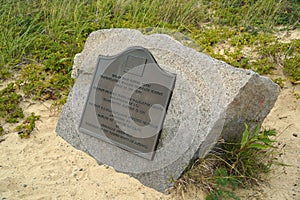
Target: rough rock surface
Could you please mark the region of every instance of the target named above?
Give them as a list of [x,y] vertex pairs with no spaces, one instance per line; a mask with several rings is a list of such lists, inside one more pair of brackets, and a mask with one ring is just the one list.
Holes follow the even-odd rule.
[[[278,86],[269,79],[251,71],[234,68],[223,62],[184,46],[177,41],[166,35],[161,34],[145,35],[136,30],[126,29],[109,29],[101,30],[91,33],[86,42],[84,50],[75,57],[72,77],[77,79],[75,84],[63,109],[56,129],[57,133],[76,148],[84,151],[94,157],[98,162],[112,166],[118,171],[129,174],[138,179],[144,184],[159,191],[163,191],[172,185],[172,181],[180,176],[191,160],[196,157],[203,157],[215,144],[221,137],[227,140],[236,140],[244,130],[244,122],[252,129],[256,126],[258,121],[262,121],[273,107],[279,92]],[[150,161],[123,150],[93,137],[77,132],[79,122],[88,90],[97,61],[98,55],[108,56],[117,54],[130,46],[141,46],[150,50],[160,66],[169,71],[177,74],[176,84],[164,124],[162,133],[154,159]]]

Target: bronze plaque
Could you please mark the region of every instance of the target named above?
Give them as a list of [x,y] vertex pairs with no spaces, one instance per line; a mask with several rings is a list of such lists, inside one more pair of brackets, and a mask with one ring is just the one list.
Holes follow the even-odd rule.
[[82,115],[79,127],[80,132],[103,140],[135,154],[150,160],[153,159],[165,116],[175,83],[176,75],[163,70],[157,63],[151,53],[146,49],[142,47],[131,47],[116,56],[100,56],[97,65]]

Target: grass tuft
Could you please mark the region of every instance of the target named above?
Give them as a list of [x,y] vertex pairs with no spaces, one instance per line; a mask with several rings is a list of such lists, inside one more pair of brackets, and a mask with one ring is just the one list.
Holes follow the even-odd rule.
[[[272,137],[276,136],[276,132],[273,130],[265,130],[259,131],[260,124],[258,124],[254,131],[250,133],[246,124],[245,127],[245,131],[243,132],[241,141],[237,143],[225,142],[220,143],[221,148],[216,151],[212,152],[205,157],[197,160],[192,163],[190,168],[186,170],[181,179],[175,183],[174,190],[181,190],[186,191],[190,184],[196,185],[208,193],[206,199],[210,200],[215,199],[241,199],[235,194],[234,190],[240,187],[247,188],[252,185],[258,184],[261,181],[260,176],[269,171],[273,163],[274,165],[276,147],[274,146],[275,140],[271,139]],[[177,194],[181,194],[182,192],[177,191]]]
[[31,115],[27,117],[26,118],[21,125],[18,125],[15,129],[15,131],[17,131],[19,136],[22,138],[29,138],[30,134],[31,134],[35,127],[35,122],[40,119],[40,116],[37,116],[33,113],[31,113]]
[[16,93],[16,90],[17,88],[15,83],[10,83],[5,88],[0,91],[0,117],[4,119],[5,121],[6,122],[11,123],[15,123],[19,121],[20,118],[21,120],[24,116],[22,109],[19,105],[20,101],[21,101],[22,97],[21,95]]

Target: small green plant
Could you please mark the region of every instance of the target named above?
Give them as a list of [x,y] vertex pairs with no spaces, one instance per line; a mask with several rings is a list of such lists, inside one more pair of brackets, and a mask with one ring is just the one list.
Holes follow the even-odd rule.
[[26,118],[21,125],[17,126],[15,129],[15,131],[18,131],[19,136],[22,138],[29,138],[30,135],[33,130],[34,130],[35,126],[35,122],[40,119],[40,116],[36,116],[34,113],[30,113],[32,114]]
[[300,99],[300,94],[296,92],[293,92],[293,93],[296,98],[296,99]]
[[14,123],[18,122],[18,120],[24,117],[24,115],[22,109],[19,105],[20,101],[21,101],[22,97],[21,95],[16,93],[16,87],[15,83],[9,83],[5,88],[0,91],[0,117],[5,119],[6,122],[10,123]]
[[228,175],[227,170],[227,169],[223,167],[215,169],[215,173],[213,178],[215,181],[216,185],[213,191],[212,191],[207,195],[206,199],[209,200],[228,199],[240,200],[240,199],[230,188],[232,185],[235,189],[238,187],[239,181],[238,183],[239,180],[235,178]]
[[189,169],[185,171],[181,179],[175,183],[175,188],[178,187],[186,189],[189,184],[197,185],[209,194],[205,197],[209,200],[228,199],[233,199],[235,200],[240,199],[233,191],[239,187],[247,187],[260,181],[260,175],[269,171],[274,159],[274,146],[275,140],[270,139],[276,135],[275,130],[265,130],[259,131],[261,124],[258,124],[252,132],[250,133],[247,125],[245,125],[245,129],[242,135],[240,142],[224,142],[216,146],[222,147],[219,151],[209,153],[205,158],[195,160]]
[[277,84],[282,88],[284,87],[284,84],[285,80],[281,78],[277,78],[273,80],[275,84],[276,83]]
[[0,135],[1,137],[4,133],[4,130],[2,126],[0,126]]
[[220,162],[219,161],[215,170],[213,179],[216,185],[206,198],[210,200],[213,199],[239,199],[229,188],[235,189],[239,186],[245,186],[250,185],[257,182],[259,175],[263,173],[267,173],[272,163],[273,155],[272,157],[270,149],[274,148],[273,144],[275,141],[269,138],[272,136],[276,136],[276,132],[273,130],[265,130],[259,131],[260,125],[259,123],[251,135],[247,125],[245,125],[245,131],[243,132],[241,141],[238,143],[224,143],[223,148],[223,153],[220,155],[216,155]]
[[[52,100],[59,100],[67,96],[69,90],[66,90],[73,84],[74,80],[70,78],[68,74],[65,74],[61,72],[54,73],[50,71],[45,65],[29,64],[25,66],[20,71],[20,76],[18,81],[18,85],[24,93],[26,97],[29,97],[35,100],[43,100],[43,101],[51,99]],[[59,69],[54,69],[57,70]]]
[[295,84],[300,83],[300,51],[299,54],[294,57],[290,58],[284,60],[284,71],[288,76],[291,82]]
[[276,132],[273,130],[265,130],[259,131],[260,124],[256,126],[254,131],[250,135],[247,124],[245,126],[245,130],[242,135],[241,143],[224,143],[224,158],[229,164],[230,169],[229,174],[255,181],[255,176],[261,172],[266,172],[272,163],[270,159],[272,159],[268,151],[269,149],[274,148],[273,143],[276,141],[269,138],[275,136]]

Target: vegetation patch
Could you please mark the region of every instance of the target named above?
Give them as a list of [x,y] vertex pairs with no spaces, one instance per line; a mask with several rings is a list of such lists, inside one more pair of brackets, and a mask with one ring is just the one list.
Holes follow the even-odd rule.
[[21,120],[24,116],[22,109],[19,105],[20,101],[22,100],[22,96],[21,95],[16,93],[16,91],[17,87],[15,83],[9,83],[6,88],[2,89],[0,92],[0,117],[4,119],[6,123],[7,122],[10,123],[15,123],[19,121],[20,118]]
[[248,0],[242,0],[238,1],[234,0],[204,0],[203,3],[210,6],[208,7],[212,9],[210,19],[215,24],[222,25],[226,25],[234,27],[240,26],[241,27],[245,27],[245,30],[249,32],[255,32],[259,30],[265,30],[272,31],[275,26],[282,25],[286,25],[290,28],[295,28],[299,26],[298,22],[300,14],[299,13],[299,0],[285,0],[281,1],[275,0],[258,0],[254,1]]
[[26,118],[21,125],[18,125],[15,129],[15,131],[17,131],[19,136],[22,138],[28,138],[33,130],[34,130],[35,126],[35,122],[40,119],[40,116],[37,116],[33,113],[31,113],[31,115],[27,117]]
[[190,167],[176,183],[174,189],[177,194],[181,194],[183,190],[185,192],[191,183],[206,191],[207,195],[206,199],[210,200],[217,199],[241,199],[233,191],[239,187],[247,188],[253,185],[257,184],[261,181],[260,176],[269,171],[273,163],[274,165],[276,148],[274,145],[275,140],[270,139],[276,135],[275,130],[265,130],[259,131],[260,123],[251,134],[249,133],[248,126],[245,124],[245,131],[243,132],[241,141],[237,143],[225,142],[220,143],[221,147],[204,158],[194,161]]
[[290,45],[286,55],[283,63],[284,67],[284,71],[288,76],[290,80],[293,84],[299,84],[300,82],[300,39],[296,39],[298,40],[293,40]]
[[0,135],[1,137],[4,133],[4,130],[2,126],[0,126]]

